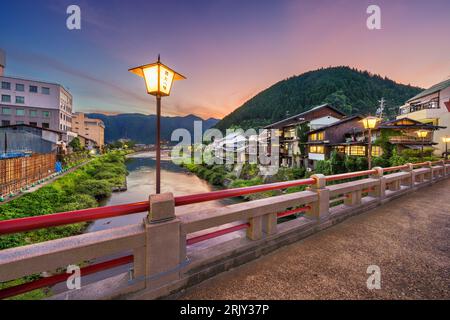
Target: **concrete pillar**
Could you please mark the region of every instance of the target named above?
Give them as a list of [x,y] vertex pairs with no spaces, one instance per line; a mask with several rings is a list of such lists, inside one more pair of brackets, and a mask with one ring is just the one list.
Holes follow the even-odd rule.
[[156,288],[179,279],[179,268],[181,263],[185,260],[186,242],[181,235],[181,225],[180,220],[176,218],[175,213],[174,198],[172,193],[165,193],[150,196],[150,210],[147,219],[144,219],[146,234],[146,278],[147,288]]
[[377,171],[378,172],[370,176],[370,178],[378,179],[379,180],[379,184],[374,187],[374,190],[369,192],[369,196],[377,198],[381,201],[381,200],[385,198],[386,184],[385,179],[383,175],[383,168],[379,167],[375,167],[372,169]]
[[350,206],[359,205],[361,204],[362,194],[362,190],[358,190],[351,192],[348,197],[344,200],[344,204]]
[[262,216],[256,216],[258,217],[253,217],[249,219],[249,223],[250,225],[247,229],[247,237],[251,240],[260,240],[262,237],[263,225],[263,221]]
[[306,217],[317,219],[320,221],[328,219],[329,213],[329,207],[330,195],[329,191],[326,187],[326,177],[322,174],[316,174],[311,176],[311,178],[315,179],[316,183],[309,188],[308,190],[318,193],[318,201],[311,204],[310,203],[311,209],[305,213]]
[[263,233],[265,233],[267,235],[272,235],[277,233],[277,222],[278,218],[277,217],[277,213],[270,213],[272,214],[265,215],[263,216],[262,227]]
[[427,161],[425,167],[429,168],[429,173],[425,174],[425,179],[430,181],[430,183],[433,179],[433,170],[431,161]]
[[414,187],[415,183],[415,174],[413,171],[413,164],[411,163],[407,163],[407,168],[406,168],[401,171],[407,172],[411,175],[410,176],[408,179],[402,180],[402,185],[410,188]]

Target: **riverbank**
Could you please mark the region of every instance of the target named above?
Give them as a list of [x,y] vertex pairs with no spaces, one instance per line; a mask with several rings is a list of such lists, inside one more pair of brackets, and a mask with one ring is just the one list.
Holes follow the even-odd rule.
[[[97,207],[101,200],[111,195],[113,189],[124,185],[127,173],[125,162],[125,151],[114,151],[93,159],[89,163],[32,193],[26,194],[19,198],[0,206],[0,220],[4,220],[83,209]],[[23,233],[0,236],[0,250],[20,246],[61,238],[83,233],[89,223],[79,223],[70,225],[37,230]],[[24,299],[32,298],[36,300],[47,295],[43,289],[17,297]],[[0,288],[6,287],[35,279],[39,274],[10,282],[0,284]]]
[[[280,167],[275,175],[267,176],[261,176],[257,165],[253,164],[243,164],[241,170],[239,171],[229,168],[225,165],[213,165],[201,164],[185,163],[181,165],[191,172],[195,174],[200,178],[205,180],[214,185],[223,188],[235,188],[259,185],[261,184],[285,181],[301,179],[310,175],[304,168],[286,168]],[[246,200],[254,200],[282,194],[284,191],[278,190],[275,190],[246,195],[241,197]],[[305,190],[305,186],[295,187],[287,188],[284,193],[288,193],[297,192]]]

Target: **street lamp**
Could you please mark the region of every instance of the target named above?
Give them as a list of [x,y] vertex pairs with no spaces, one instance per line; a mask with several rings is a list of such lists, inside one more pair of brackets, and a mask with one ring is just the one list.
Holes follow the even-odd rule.
[[377,117],[372,116],[368,116],[362,120],[363,125],[366,130],[368,130],[368,168],[371,169],[372,155],[372,135],[371,130],[375,128],[377,124],[380,119]]
[[448,157],[448,142],[450,142],[450,136],[446,136],[442,138],[442,139],[445,144],[445,158],[447,161]]
[[424,140],[428,133],[428,131],[426,130],[421,130],[423,129],[416,131],[416,133],[421,140],[422,144],[421,145],[421,155],[423,156]]
[[173,82],[177,80],[187,79],[184,76],[176,72],[172,69],[160,62],[160,57],[159,54],[157,62],[129,69],[129,71],[139,76],[144,78],[148,95],[156,96],[157,106],[156,141],[156,193],[160,194],[160,168],[161,156],[160,143],[161,145],[160,136],[161,101],[161,96],[169,96]]

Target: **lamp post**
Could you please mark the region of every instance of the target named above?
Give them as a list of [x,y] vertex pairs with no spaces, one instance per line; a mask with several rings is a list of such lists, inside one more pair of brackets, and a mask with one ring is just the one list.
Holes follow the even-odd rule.
[[428,131],[426,130],[421,130],[423,129],[416,131],[416,133],[421,140],[422,144],[421,145],[421,156],[423,156],[424,140],[428,133]]
[[368,167],[370,170],[372,166],[371,161],[372,163],[372,129],[376,128],[377,123],[380,119],[377,117],[372,116],[368,116],[362,120],[363,125],[366,130],[368,130]]
[[176,72],[172,69],[160,62],[160,57],[159,54],[157,62],[129,69],[129,71],[139,76],[144,78],[148,95],[156,96],[157,121],[156,122],[156,193],[159,194],[161,190],[161,170],[160,166],[161,158],[161,151],[160,147],[161,143],[160,137],[161,125],[160,121],[161,115],[161,97],[170,95],[171,88],[174,81],[186,79],[184,76]]
[[450,136],[446,136],[442,138],[442,139],[445,144],[445,159],[448,160],[448,142],[450,142]]

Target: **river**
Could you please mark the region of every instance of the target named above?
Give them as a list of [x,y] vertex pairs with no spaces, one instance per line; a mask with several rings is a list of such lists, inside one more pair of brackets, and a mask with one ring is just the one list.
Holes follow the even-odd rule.
[[[155,169],[156,165],[155,156],[155,152],[145,152],[136,154],[128,155],[126,164],[129,174],[127,177],[127,191],[121,192],[115,192],[100,205],[104,206],[123,204],[148,200],[149,195],[155,193]],[[163,153],[161,165],[161,192],[172,192],[175,196],[207,192],[218,189],[189,172],[185,169],[173,163],[167,155]],[[135,223],[140,223],[147,212],[98,220],[94,222],[88,227],[87,232],[92,232]],[[233,199],[227,199],[218,201],[212,201],[204,203],[185,206],[177,208],[177,214],[182,214],[198,208],[202,209],[221,206],[228,204],[239,202],[239,200]]]

